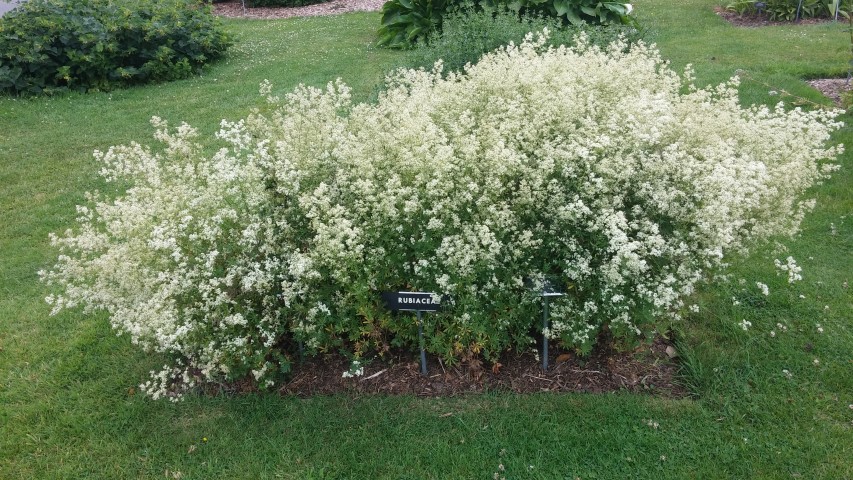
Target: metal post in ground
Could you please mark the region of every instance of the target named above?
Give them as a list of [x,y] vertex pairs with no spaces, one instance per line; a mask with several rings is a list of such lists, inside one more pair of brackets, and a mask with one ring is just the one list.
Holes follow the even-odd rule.
[[543,371],[547,371],[548,367],[548,330],[549,308],[549,296],[543,296],[544,303],[543,316],[543,338],[542,367]]
[[421,309],[416,311],[417,317],[418,330],[420,350],[421,366],[421,372],[424,376],[428,374],[426,360],[425,346],[425,342],[423,332],[423,326],[422,313]]

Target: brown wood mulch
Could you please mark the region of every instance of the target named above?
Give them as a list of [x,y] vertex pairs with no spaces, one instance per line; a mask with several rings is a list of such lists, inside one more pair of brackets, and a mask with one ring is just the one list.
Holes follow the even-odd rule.
[[349,362],[340,356],[332,355],[310,359],[301,364],[295,364],[291,380],[279,388],[280,394],[304,397],[318,395],[346,394],[353,395],[413,395],[423,397],[443,397],[496,391],[518,393],[557,392],[581,392],[598,393],[622,391],[643,393],[672,398],[685,398],[689,393],[678,381],[678,367],[675,359],[670,358],[675,349],[665,340],[660,338],[631,352],[620,352],[608,347],[598,348],[587,358],[552,350],[548,372],[543,372],[541,363],[533,353],[508,355],[495,365],[486,365],[476,360],[452,367],[432,357],[428,359],[428,375],[421,375],[419,359],[416,354],[405,354],[367,363],[361,376],[344,379],[343,373],[349,369]]
[[841,78],[839,79],[817,79],[805,81],[806,83],[821,92],[825,96],[831,99],[837,107],[842,107],[841,95],[851,90],[851,83],[845,78]]

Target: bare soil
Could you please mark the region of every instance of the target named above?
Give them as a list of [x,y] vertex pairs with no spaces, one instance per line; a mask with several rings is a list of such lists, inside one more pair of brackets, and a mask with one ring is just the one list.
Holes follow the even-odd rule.
[[541,363],[532,352],[519,355],[508,355],[493,365],[486,365],[477,360],[454,366],[450,366],[434,358],[428,358],[428,375],[421,375],[419,359],[415,354],[398,354],[368,363],[360,377],[345,378],[341,375],[349,369],[349,362],[340,356],[332,355],[311,359],[295,366],[292,379],[278,390],[283,395],[305,396],[339,394],[362,395],[378,394],[391,395],[414,395],[424,397],[442,397],[491,391],[522,393],[545,392],[608,392],[623,391],[647,393],[659,396],[679,398],[688,396],[686,389],[677,382],[677,363],[666,353],[674,354],[674,350],[668,342],[660,338],[632,352],[618,352],[607,346],[599,348],[586,358],[555,350],[551,350],[549,370],[543,372]]

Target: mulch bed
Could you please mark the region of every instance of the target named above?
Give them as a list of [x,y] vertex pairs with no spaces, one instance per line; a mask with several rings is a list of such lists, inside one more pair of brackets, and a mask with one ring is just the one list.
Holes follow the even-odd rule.
[[750,28],[759,27],[787,25],[795,24],[800,25],[808,25],[826,23],[835,21],[831,19],[814,18],[802,19],[796,22],[786,21],[771,21],[768,15],[764,14],[748,14],[740,15],[734,12],[718,6],[714,8],[715,13],[733,25],[739,27],[746,27]]
[[268,7],[244,8],[242,1],[230,1],[214,3],[213,8],[214,14],[225,17],[263,19],[277,19],[286,18],[331,15],[357,11],[379,11],[386,0],[331,0],[301,7]]
[[461,365],[449,366],[432,357],[428,361],[428,375],[421,375],[418,356],[411,354],[398,354],[384,360],[375,360],[364,367],[363,376],[345,379],[341,374],[349,369],[349,362],[339,356],[318,357],[295,365],[292,379],[278,390],[282,394],[304,397],[318,395],[346,394],[353,395],[412,395],[424,397],[442,397],[496,391],[520,393],[549,392],[591,392],[596,393],[621,391],[638,392],[673,398],[683,398],[689,394],[676,380],[678,366],[667,353],[674,354],[674,350],[668,342],[660,338],[632,352],[618,352],[609,347],[597,348],[587,359],[552,349],[549,370],[545,373],[533,353],[508,356],[495,365],[484,365],[476,360]]
[[837,107],[842,107],[841,95],[851,90],[851,85],[845,77],[840,79],[818,79],[805,81],[811,86],[819,91],[824,95],[832,100]]

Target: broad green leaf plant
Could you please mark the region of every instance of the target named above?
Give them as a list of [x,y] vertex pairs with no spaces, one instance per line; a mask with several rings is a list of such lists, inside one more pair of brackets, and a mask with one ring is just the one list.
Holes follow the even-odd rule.
[[378,33],[379,37],[378,44],[394,48],[411,48],[418,42],[427,39],[430,34],[441,29],[444,16],[454,9],[483,10],[490,12],[496,12],[508,8],[520,15],[538,16],[557,18],[565,25],[579,25],[586,24],[601,25],[622,24],[637,27],[636,20],[631,14],[633,6],[627,3],[593,0],[482,0],[475,2],[463,2],[451,0],[389,0],[382,8],[382,24]]

